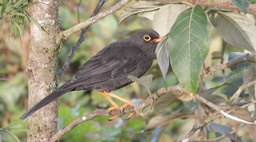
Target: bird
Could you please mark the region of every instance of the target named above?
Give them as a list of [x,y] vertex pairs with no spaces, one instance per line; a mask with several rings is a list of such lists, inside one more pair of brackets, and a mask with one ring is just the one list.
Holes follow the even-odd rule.
[[157,44],[164,38],[155,31],[151,29],[141,29],[134,33],[129,38],[110,43],[110,44],[101,50],[93,56],[86,62],[82,65],[72,78],[59,88],[55,90],[33,106],[19,118],[21,119],[25,119],[40,109],[61,96],[68,92],[73,91],[83,90],[87,91],[94,90],[98,91],[113,105],[108,110],[110,111],[120,107],[110,98],[112,97],[116,98],[126,103],[121,108],[122,109],[129,105],[133,105],[130,101],[120,97],[110,92],[119,89],[132,83],[133,81],[128,78],[129,75],[134,76],[138,78],[145,74],[149,69],[153,62],[155,51]]

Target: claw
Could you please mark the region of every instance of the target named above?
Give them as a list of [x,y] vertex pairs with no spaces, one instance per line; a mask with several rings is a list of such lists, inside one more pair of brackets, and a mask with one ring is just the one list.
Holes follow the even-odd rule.
[[123,111],[126,107],[130,106],[133,106],[133,104],[129,103],[127,103],[125,104],[119,108]]
[[[131,103],[127,103],[120,107],[120,108],[122,111],[123,112],[125,108],[129,106],[133,106],[133,104]],[[137,113],[134,112],[132,112],[128,115],[127,120],[129,119]]]
[[119,107],[113,106],[111,107],[109,107],[108,110],[109,113],[116,109],[119,109]]
[[128,120],[137,113],[133,112],[132,112],[128,115],[127,120]]
[[120,116],[117,115],[116,115],[112,116],[112,117],[107,120],[110,121],[114,120]]
[[[103,92],[101,93],[112,105],[112,107],[108,108],[108,112],[110,113],[114,110],[118,109],[122,111],[123,113],[125,109],[125,108],[129,106],[133,106],[133,103],[130,101],[120,97],[116,95],[109,92]],[[122,106],[120,108],[110,97],[110,96],[124,102],[126,103]],[[136,112],[131,112],[128,116],[127,120],[128,119],[129,119],[136,114],[134,113]],[[111,121],[119,117],[118,115],[115,115],[113,116],[108,120]]]

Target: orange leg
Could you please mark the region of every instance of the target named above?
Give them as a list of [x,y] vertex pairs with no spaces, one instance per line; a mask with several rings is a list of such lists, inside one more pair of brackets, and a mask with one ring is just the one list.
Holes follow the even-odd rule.
[[119,106],[109,97],[109,93],[107,92],[101,92],[101,96],[102,94],[111,104],[113,106],[108,109],[109,112],[115,109],[119,109]]
[[[124,109],[128,106],[132,106],[133,104],[132,102],[121,97],[109,92],[101,92],[101,96],[102,94],[112,105],[113,106],[108,109],[109,112],[115,109],[119,109],[123,110]],[[120,107],[108,96],[110,96],[119,100],[123,102],[124,102],[126,103],[122,106]],[[128,119],[132,117],[135,113],[133,112],[129,114]],[[109,119],[112,120],[118,117],[119,116],[114,116]]]
[[[123,98],[112,93],[109,93],[109,97],[110,96],[117,99],[126,103],[127,104],[125,104],[119,108],[122,110],[124,109],[128,106],[133,106],[133,103],[129,100]],[[130,119],[134,114],[135,116],[135,112],[131,112],[128,116],[127,120],[128,119]]]
[[130,101],[121,97],[116,95],[112,93],[109,93],[108,95],[121,101],[126,103],[128,105],[132,105],[134,104]]

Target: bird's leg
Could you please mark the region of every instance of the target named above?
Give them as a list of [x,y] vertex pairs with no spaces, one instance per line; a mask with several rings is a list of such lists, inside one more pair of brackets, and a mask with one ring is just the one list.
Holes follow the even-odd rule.
[[[127,103],[125,105],[127,106],[132,105],[134,104],[130,101],[121,97],[116,95],[112,93],[109,93],[108,95],[121,101]],[[122,108],[122,107],[121,106],[121,108]]]
[[[101,92],[101,96],[102,94],[112,105],[112,107],[108,108],[108,111],[111,112],[112,110],[119,109],[123,110],[127,107],[129,106],[133,106],[133,103],[132,102],[121,97],[109,92]],[[123,102],[125,102],[125,104],[123,106],[119,107],[110,97],[110,96]],[[128,119],[131,118],[135,113],[136,112],[131,112],[128,116],[127,120]],[[109,120],[113,120],[117,118],[118,117],[120,116],[114,115],[116,116],[112,116]]]
[[[119,106],[108,96],[111,96],[109,92],[104,92],[106,91],[102,92],[101,91],[101,95],[103,95],[112,105],[112,107],[108,108],[108,112],[110,112],[116,109],[119,109]],[[109,120],[110,121],[111,121],[117,118],[118,117],[120,116],[117,115],[112,116]]]
[[109,113],[110,112],[115,109],[119,109],[119,106],[109,97],[110,95],[109,94],[111,93],[105,92],[101,92],[100,94],[102,95],[111,103],[112,107],[108,108]]
[[[112,93],[109,93],[108,95],[119,100],[123,102],[125,102],[125,104],[119,108],[122,110],[123,110],[127,107],[129,106],[133,106],[133,103],[130,101],[121,97],[116,95]],[[135,116],[135,112],[131,112],[128,116],[127,120],[128,119],[131,118],[134,114]]]

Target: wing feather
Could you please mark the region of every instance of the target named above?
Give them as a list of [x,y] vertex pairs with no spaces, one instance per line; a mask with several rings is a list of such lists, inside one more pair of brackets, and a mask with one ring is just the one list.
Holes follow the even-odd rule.
[[[65,87],[70,87],[75,89],[73,90],[76,90],[76,88],[82,89],[87,87],[85,86],[93,85],[97,83],[100,83],[124,75],[125,72],[126,76],[128,74],[136,69],[137,65],[136,57],[126,57],[128,56],[124,54],[124,48],[118,48],[118,46],[110,46],[109,45],[108,50],[104,50],[104,49],[93,57],[82,66],[72,79],[70,79],[67,83],[62,86]],[[104,51],[108,51],[109,52],[104,52]],[[100,56],[98,56],[99,54],[100,52]],[[120,54],[115,54],[118,53]]]

